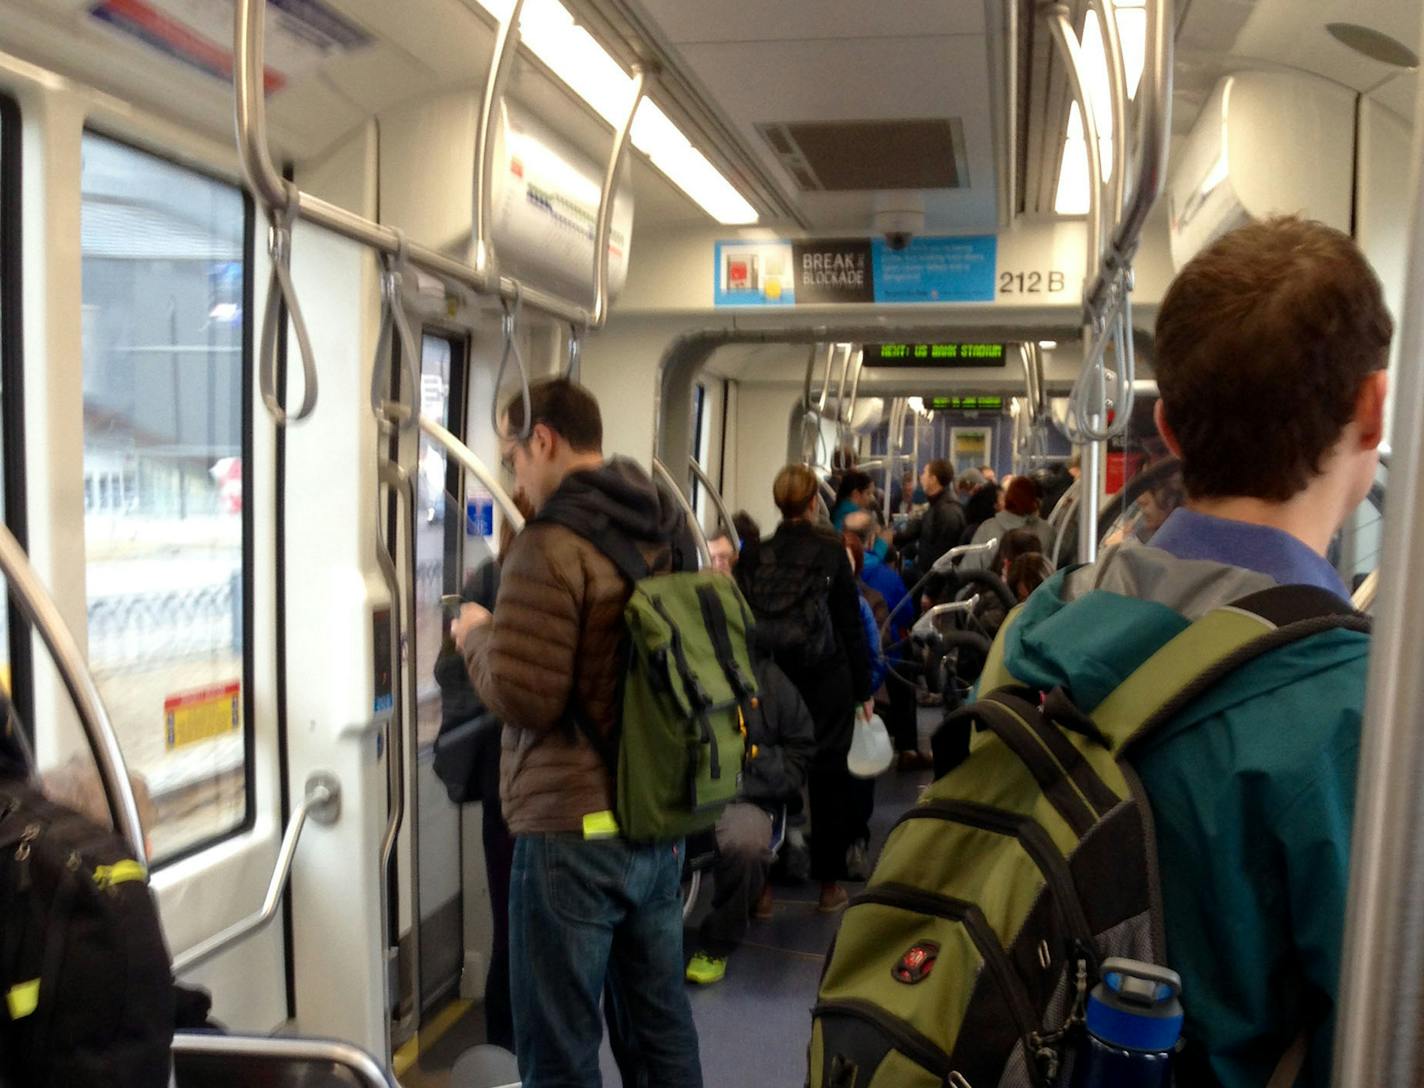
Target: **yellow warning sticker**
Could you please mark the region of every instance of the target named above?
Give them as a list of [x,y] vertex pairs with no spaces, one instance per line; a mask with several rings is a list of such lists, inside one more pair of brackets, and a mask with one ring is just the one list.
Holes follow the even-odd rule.
[[164,714],[167,749],[171,750],[213,738],[239,729],[241,724],[241,685],[238,680],[168,696],[164,702]]

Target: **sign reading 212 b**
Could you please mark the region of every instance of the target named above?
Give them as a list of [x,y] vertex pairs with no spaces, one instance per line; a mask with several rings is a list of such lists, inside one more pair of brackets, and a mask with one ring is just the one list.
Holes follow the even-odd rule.
[[837,305],[875,303],[933,304],[994,301],[997,239],[990,236],[915,237],[905,249],[893,250],[881,239],[818,239],[799,241],[770,240],[717,242],[715,249],[714,302],[716,306],[782,306],[816,304]]

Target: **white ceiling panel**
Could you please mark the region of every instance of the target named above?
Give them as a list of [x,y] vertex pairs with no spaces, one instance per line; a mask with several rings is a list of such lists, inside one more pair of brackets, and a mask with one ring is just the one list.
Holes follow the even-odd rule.
[[1406,120],[1412,120],[1415,115],[1419,83],[1418,72],[1401,74],[1369,95]]
[[992,227],[996,213],[995,174],[986,39],[976,36],[932,36],[917,38],[759,42],[735,45],[701,44],[681,48],[684,59],[741,137],[796,199],[814,229],[869,229],[872,195],[867,193],[801,193],[757,130],[758,123],[957,117],[962,120],[969,187],[963,190],[938,190],[928,194],[926,229],[949,231]]
[[765,0],[721,0],[696,4],[687,0],[643,0],[641,5],[671,43],[681,43],[897,37],[952,34],[982,34],[985,30],[984,5],[974,0],[880,0],[876,4],[858,0],[782,0],[768,4]]

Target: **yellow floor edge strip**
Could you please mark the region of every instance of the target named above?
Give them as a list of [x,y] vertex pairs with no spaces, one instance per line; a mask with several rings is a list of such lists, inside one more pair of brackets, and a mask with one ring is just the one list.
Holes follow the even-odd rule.
[[404,1075],[416,1062],[422,1053],[435,1045],[465,1014],[473,1005],[474,1001],[455,999],[447,1005],[426,1025],[396,1051],[392,1063],[392,1069],[397,1077]]

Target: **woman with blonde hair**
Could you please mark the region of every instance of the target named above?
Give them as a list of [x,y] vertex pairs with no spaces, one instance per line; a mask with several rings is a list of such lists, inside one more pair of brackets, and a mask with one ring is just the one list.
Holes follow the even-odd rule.
[[815,722],[817,747],[808,776],[812,831],[812,877],[822,882],[818,909],[826,913],[842,909],[849,898],[838,882],[846,876],[846,854],[856,831],[849,801],[854,789],[846,763],[858,704],[867,704],[872,697],[870,662],[861,620],[858,587],[840,536],[816,521],[819,482],[810,468],[790,464],[777,473],[772,494],[783,519],[772,537],[745,548],[735,574],[757,618],[757,639],[799,691]]

